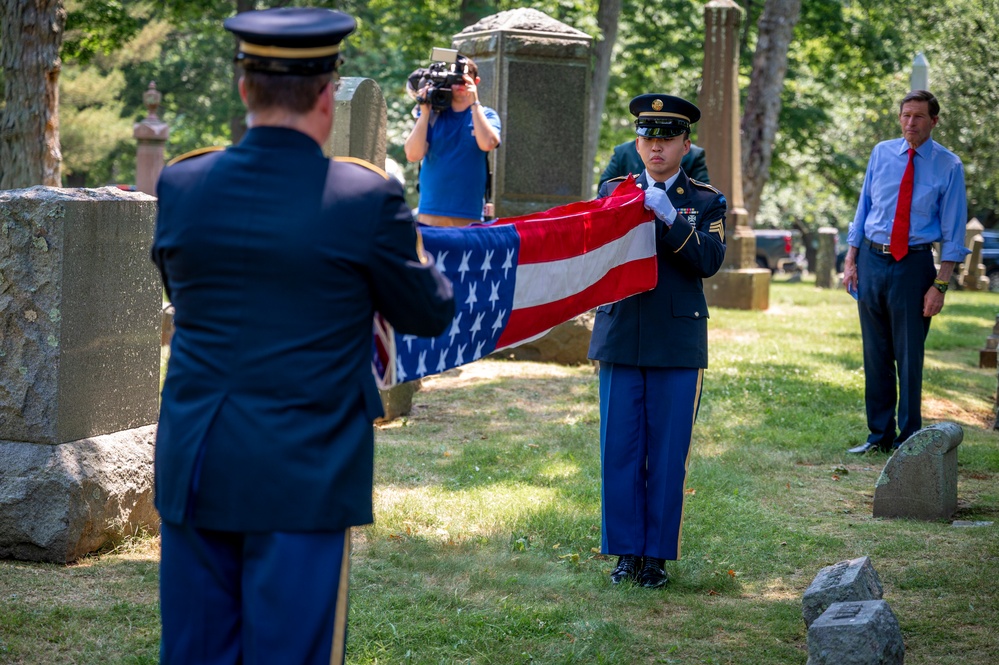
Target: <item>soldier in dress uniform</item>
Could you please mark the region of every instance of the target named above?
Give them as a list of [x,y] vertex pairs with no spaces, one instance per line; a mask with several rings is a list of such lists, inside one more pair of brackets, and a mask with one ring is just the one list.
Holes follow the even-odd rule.
[[342,39],[356,28],[353,17],[318,7],[241,12],[224,23],[239,39],[240,93],[248,109],[248,131],[240,143],[225,150],[198,151],[165,168],[158,182],[159,209],[152,254],[175,310],[175,331],[163,394],[155,455],[156,505],[163,520],[160,582],[163,663],[343,663],[346,632],[350,527],[372,522],[373,419],[383,414],[371,367],[373,316],[377,310],[400,332],[426,336],[442,334],[453,317],[452,287],[425,254],[399,182],[360,160],[325,158],[321,148],[332,127]]
[[[615,584],[630,580],[649,588],[663,587],[668,581],[664,561],[679,559],[684,491],[693,423],[697,413],[703,374],[707,364],[707,307],[701,282],[721,268],[725,252],[726,198],[712,186],[689,179],[679,164],[690,147],[689,126],[700,118],[699,108],[682,98],[661,94],[643,94],[631,100],[630,111],[636,118],[637,147],[645,166],[636,183],[646,192],[645,205],[656,214],[658,283],[655,289],[597,309],[588,357],[600,361],[599,379],[602,482],[602,552],[620,557],[610,579]],[[599,190],[600,197],[607,196],[624,178],[607,181]]]

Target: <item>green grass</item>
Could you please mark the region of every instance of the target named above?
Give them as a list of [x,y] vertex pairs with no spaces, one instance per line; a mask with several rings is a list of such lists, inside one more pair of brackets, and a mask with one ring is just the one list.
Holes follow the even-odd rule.
[[[865,439],[863,376],[856,304],[842,291],[819,291],[808,283],[774,283],[768,312],[712,310],[711,365],[706,374],[688,481],[682,560],[667,565],[673,581],[665,591],[611,587],[607,577],[613,561],[599,554],[600,507],[597,380],[592,368],[485,360],[425,381],[411,416],[377,429],[376,524],[355,531],[348,658],[350,664],[425,663],[653,663],[778,665],[806,662],[807,641],[800,609],[800,597],[821,566],[862,555],[870,555],[905,636],[907,665],[999,663],[999,435],[990,428],[997,371],[978,368],[978,355],[999,314],[997,294],[950,293],[929,334],[924,389],[924,420],[958,422],[966,432],[959,453],[959,519],[994,521],[991,527],[959,530],[946,523],[872,518],[873,486],[886,457],[849,457],[844,449]],[[0,663],[153,663],[157,659],[156,539],[139,539],[114,552],[63,567],[0,561]]]

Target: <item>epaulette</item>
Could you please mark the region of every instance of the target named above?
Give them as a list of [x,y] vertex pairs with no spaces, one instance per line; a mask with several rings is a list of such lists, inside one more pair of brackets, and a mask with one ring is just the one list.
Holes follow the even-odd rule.
[[188,159],[210,153],[224,150],[226,148],[222,146],[212,146],[193,150],[171,159],[167,164],[168,167]]
[[604,181],[604,183],[611,182],[619,181],[623,181],[627,179],[628,175],[624,175],[622,176],[618,176]]
[[706,183],[692,179],[690,179],[691,184],[700,188],[710,190],[722,195],[722,192],[708,183]]
[[368,169],[382,176],[385,180],[389,180],[390,177],[386,171],[362,159],[351,157],[333,157],[333,161],[344,163],[351,163],[359,165]]

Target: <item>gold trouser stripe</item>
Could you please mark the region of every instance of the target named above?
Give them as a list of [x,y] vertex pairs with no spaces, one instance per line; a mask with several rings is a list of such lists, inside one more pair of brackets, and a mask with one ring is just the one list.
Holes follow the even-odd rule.
[[348,608],[347,604],[348,594],[350,559],[350,528],[345,530],[344,541],[344,550],[342,555],[339,585],[335,607],[334,625],[330,661],[330,665],[343,665],[345,658],[345,646]]
[[[682,535],[686,497],[686,481],[692,446],[692,434],[691,441],[688,445],[688,451],[685,463],[684,483],[682,496],[681,517],[677,537],[677,561],[681,556],[681,545]],[[699,399],[701,394],[704,368],[698,370],[698,375],[693,407],[692,416],[691,431],[696,420],[696,416],[699,404]]]
[[241,52],[254,56],[287,59],[305,59],[331,56],[339,53],[339,45],[310,48],[295,48],[259,45],[241,41],[239,47]]
[[689,240],[691,236],[695,235],[695,229],[692,227],[690,234],[688,236],[677,250],[674,250],[674,253],[677,253],[682,250]]

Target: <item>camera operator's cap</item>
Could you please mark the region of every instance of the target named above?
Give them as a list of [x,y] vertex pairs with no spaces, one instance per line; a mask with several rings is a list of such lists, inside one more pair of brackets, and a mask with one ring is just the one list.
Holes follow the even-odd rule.
[[349,15],[328,9],[284,7],[271,9],[243,12],[224,21],[224,28],[236,35],[240,41],[236,60],[244,69],[277,74],[314,75],[335,71],[342,60],[339,53],[341,41],[356,28],[356,21]]
[[636,135],[649,138],[666,138],[680,135],[690,130],[690,125],[700,119],[700,112],[698,107],[682,98],[670,95],[654,93],[639,95],[631,100],[629,110],[635,117]]

